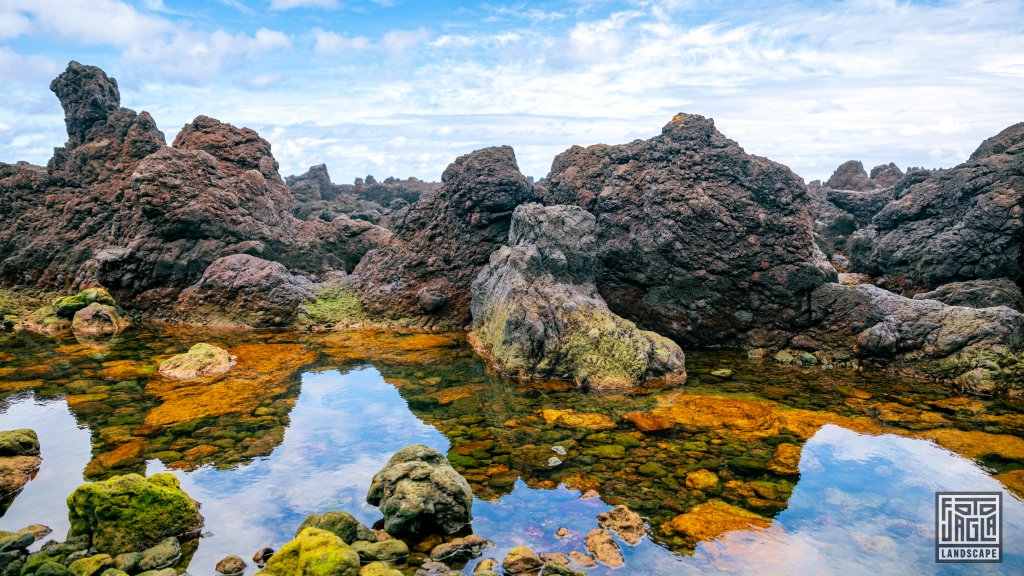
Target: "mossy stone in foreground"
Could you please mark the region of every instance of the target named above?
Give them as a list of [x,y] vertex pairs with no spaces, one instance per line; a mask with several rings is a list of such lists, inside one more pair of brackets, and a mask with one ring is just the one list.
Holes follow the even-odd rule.
[[307,517],[296,531],[296,536],[304,529],[310,527],[326,530],[335,534],[348,544],[358,541],[374,542],[376,538],[372,531],[347,512],[334,510],[320,514],[314,514]]
[[116,302],[104,288],[88,288],[75,295],[56,298],[51,305],[56,315],[61,318],[68,319],[73,318],[76,312],[85,308],[93,303],[97,303],[108,306],[116,307]]
[[291,541],[286,544],[270,558],[265,567],[259,574],[267,576],[358,576],[360,569],[360,560],[358,554],[353,550],[338,536],[330,532],[316,528],[305,528]]
[[28,429],[18,429],[7,431],[0,431],[0,456],[34,456],[40,454],[40,445],[35,431]]
[[219,374],[226,372],[231,368],[234,362],[231,356],[226,350],[207,343],[197,343],[190,348],[188,352],[171,357],[160,364],[159,373],[165,377],[177,379],[188,379]]
[[127,552],[142,551],[170,536],[178,536],[196,531],[202,526],[203,519],[199,512],[199,505],[182,490],[176,477],[168,473],[159,473],[147,478],[134,474],[114,477],[105,481],[83,484],[68,497],[70,528],[69,536],[89,534],[93,546],[101,552],[115,555]]

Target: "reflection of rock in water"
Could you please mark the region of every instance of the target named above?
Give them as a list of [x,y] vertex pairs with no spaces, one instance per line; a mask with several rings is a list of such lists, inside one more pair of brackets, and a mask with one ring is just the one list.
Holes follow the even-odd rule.
[[33,478],[41,463],[39,442],[35,432],[29,429],[0,431],[0,518],[4,514],[27,483]]

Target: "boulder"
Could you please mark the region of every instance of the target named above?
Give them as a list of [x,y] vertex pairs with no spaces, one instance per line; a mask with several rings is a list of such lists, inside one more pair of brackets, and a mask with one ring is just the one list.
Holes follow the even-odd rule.
[[543,206],[534,203],[521,205],[514,210],[508,245],[495,252],[472,285],[473,332],[469,338],[477,351],[503,373],[520,378],[566,379],[591,388],[623,388],[632,386],[649,377],[667,376],[680,381],[685,380],[684,353],[675,343],[655,333],[638,329],[635,324],[612,313],[594,285],[597,259],[596,217],[578,206]]
[[35,471],[39,469],[41,463],[39,443],[35,432],[29,428],[7,431],[0,431],[0,516],[4,513],[27,483],[34,477]]
[[597,518],[600,527],[615,533],[619,538],[631,546],[637,545],[646,533],[643,519],[635,512],[622,504],[609,511],[599,514]]
[[190,379],[221,374],[228,371],[235,363],[234,359],[226,350],[207,343],[197,343],[190,348],[188,352],[176,355],[162,362],[159,367],[160,374],[168,378],[177,379]]
[[653,138],[616,146],[572,147],[555,158],[550,174],[537,186],[537,195],[544,205],[577,204],[596,216],[599,258],[597,288],[613,312],[685,345],[773,343],[785,339],[788,328],[800,316],[809,293],[824,282],[835,281],[836,273],[814,242],[804,182],[783,165],[749,154],[715,129],[713,121],[697,115],[678,114]]
[[536,553],[526,546],[518,546],[511,549],[507,554],[502,563],[502,566],[506,574],[512,575],[536,572],[543,568],[543,563]]
[[215,569],[216,572],[227,576],[231,576],[244,573],[247,565],[243,559],[236,555],[228,555],[222,559],[216,564]]
[[307,517],[300,526],[296,532],[297,533],[308,527],[312,527],[332,532],[348,544],[358,541],[372,542],[376,540],[373,531],[345,511],[329,511],[322,514],[314,514]]
[[194,534],[202,527],[203,519],[199,512],[199,505],[182,490],[176,477],[168,473],[158,473],[147,478],[134,474],[114,477],[104,481],[88,483],[78,487],[68,498],[70,528],[69,537],[89,534],[93,547],[103,553],[114,555],[145,550],[167,538]]
[[621,550],[608,531],[600,529],[593,529],[586,536],[584,542],[587,549],[598,561],[612,568],[623,566],[625,563]]
[[178,299],[180,315],[195,322],[218,324],[242,324],[255,327],[274,327],[288,325],[296,319],[300,305],[313,298],[309,281],[304,277],[291,274],[282,264],[246,254],[237,254],[217,259],[210,264],[196,283],[183,291]]
[[989,280],[975,280],[945,284],[931,291],[913,295],[914,299],[927,299],[936,300],[952,306],[965,306],[975,308],[985,308],[999,306],[1005,306],[1020,312],[1024,312],[1024,294],[1014,282],[1005,278],[998,278]]
[[77,312],[85,308],[91,304],[96,303],[112,307],[116,307],[117,303],[104,288],[90,288],[71,296],[60,297],[54,300],[51,305],[55,314],[59,317],[67,319],[72,319]]
[[304,529],[292,540],[281,547],[267,562],[260,574],[268,576],[357,576],[360,570],[360,560],[358,554],[336,535],[330,532],[311,527]]
[[879,362],[902,371],[934,377],[953,379],[988,364],[990,355],[997,352],[1013,355],[1018,354],[1024,346],[1024,315],[1005,307],[979,309],[948,305],[934,300],[917,300],[904,297],[868,284],[851,286],[829,283],[813,292],[810,299],[810,325],[802,335],[803,341],[823,350],[849,358],[858,357]]
[[393,322],[438,327],[465,327],[470,321],[471,284],[494,251],[506,242],[513,209],[520,204],[533,199],[533,187],[519,171],[512,148],[504,146],[481,149],[460,157],[445,170],[441,188],[419,199],[396,227],[390,243],[367,254],[346,281],[347,287],[359,294],[364,308],[373,317]]
[[115,307],[95,302],[74,313],[71,326],[72,330],[76,335],[89,336],[107,336],[117,334],[129,327],[130,323],[120,315]]
[[372,505],[379,506],[384,516],[384,529],[393,534],[425,534],[436,527],[448,534],[456,532],[471,522],[472,493],[468,482],[456,472],[444,455],[424,445],[410,445],[396,452],[382,470],[374,476],[366,500]]
[[966,162],[949,170],[912,172],[896,186],[894,197],[872,220],[871,226],[857,232],[851,239],[849,255],[853,271],[890,277],[894,286],[908,293],[922,289],[932,289],[947,283],[978,279],[1008,278],[1016,283],[1023,277],[1021,250],[1024,240],[1024,220],[1021,206],[1024,199],[1024,122],[1010,127],[982,144]]

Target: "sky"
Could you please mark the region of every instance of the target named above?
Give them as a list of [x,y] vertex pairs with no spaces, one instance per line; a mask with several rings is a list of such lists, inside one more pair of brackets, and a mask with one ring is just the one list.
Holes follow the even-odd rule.
[[750,152],[784,163],[807,180],[826,179],[843,160],[860,159],[867,167],[895,161],[899,166],[949,167],[964,161],[981,141],[1024,119],[1024,2],[1017,0],[859,0],[815,1],[595,0],[470,2],[381,0],[0,0],[0,161],[44,163],[66,139],[61,108],[47,85],[72,60],[99,66],[119,82],[123,107],[150,112],[170,142],[184,124],[201,114],[257,130],[272,146],[283,175],[296,174],[325,162],[335,182],[344,183],[368,174],[436,180],[455,157],[486,146],[512,144],[522,172],[537,179],[547,174],[554,156],[572,145],[615,144],[655,136],[677,111],[713,117],[719,130]]

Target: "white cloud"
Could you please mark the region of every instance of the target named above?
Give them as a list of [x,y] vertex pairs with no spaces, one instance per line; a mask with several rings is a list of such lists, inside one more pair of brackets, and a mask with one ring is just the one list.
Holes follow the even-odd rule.
[[343,54],[362,51],[368,47],[370,43],[369,39],[364,36],[358,36],[352,37],[324,30],[318,27],[313,29],[313,34],[315,41],[315,51],[322,54]]
[[400,58],[404,56],[411,50],[427,41],[430,37],[430,31],[422,27],[414,30],[395,29],[386,33],[381,37],[380,46],[390,54],[393,58]]
[[[172,30],[174,25],[160,17],[140,13],[132,6],[118,0],[4,0],[2,13],[14,14],[31,21],[31,27],[20,32],[38,35],[53,35],[87,45],[110,45],[124,47],[162,35]],[[7,20],[6,14],[2,20]]]
[[270,7],[271,10],[281,11],[298,8],[316,8],[335,9],[341,6],[337,0],[271,0]]

